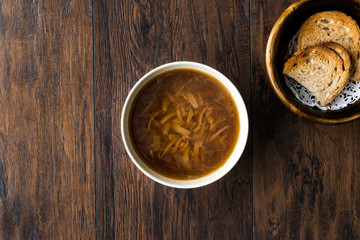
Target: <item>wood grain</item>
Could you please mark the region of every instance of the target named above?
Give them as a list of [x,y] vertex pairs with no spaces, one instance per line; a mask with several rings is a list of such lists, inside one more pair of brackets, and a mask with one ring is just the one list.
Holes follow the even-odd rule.
[[165,187],[149,179],[136,168],[127,155],[121,140],[120,121],[121,112],[125,99],[131,88],[139,78],[152,68],[171,61],[188,60],[204,63],[218,69],[232,80],[239,89],[247,104],[250,104],[250,53],[249,30],[249,1],[223,1],[112,1],[95,0],[96,112],[96,144],[98,177],[98,238],[103,239],[250,239],[252,235],[252,214],[251,149],[249,145],[236,167],[220,181],[209,186],[194,190],[182,190]]
[[0,4],[0,184],[0,239],[90,239],[95,237],[94,145],[94,117],[92,63],[92,7],[90,1],[52,1],[2,0]]
[[267,38],[275,21],[280,15],[293,1],[265,1],[251,0],[252,30],[252,72],[253,80],[252,95],[253,151],[255,230],[255,239],[360,239],[360,216],[359,212],[360,200],[360,164],[359,160],[360,146],[358,142],[360,131],[359,121],[343,125],[335,126],[319,125],[297,117],[285,108],[276,97],[269,85],[266,75],[264,54]]
[[[254,0],[196,1],[94,0],[94,7],[91,1],[68,0],[50,1],[2,0],[0,7],[0,239],[289,239],[360,239],[360,145],[358,141],[360,134],[360,121],[338,126],[323,126],[297,117],[283,106],[271,89],[266,76],[264,55],[267,38],[276,19],[294,1]],[[226,75],[238,88],[248,107],[251,130],[247,147],[237,166],[222,179],[208,186],[192,190],[184,190],[165,187],[149,179],[136,168],[127,155],[121,140],[120,119],[122,107],[131,88],[141,76],[155,67],[165,63],[179,60],[197,61],[212,66]]]

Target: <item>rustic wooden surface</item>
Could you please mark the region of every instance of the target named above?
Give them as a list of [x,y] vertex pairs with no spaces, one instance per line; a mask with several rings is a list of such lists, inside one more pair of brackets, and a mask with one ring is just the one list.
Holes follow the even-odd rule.
[[94,106],[92,72],[93,64],[92,41],[92,4],[79,1],[52,1],[2,0],[0,4],[0,211],[0,239],[90,239],[96,236],[95,221],[94,128]]
[[104,239],[250,239],[252,235],[252,196],[251,173],[251,150],[250,143],[240,162],[225,178],[207,187],[194,190],[181,190],[169,188],[155,183],[139,171],[127,156],[121,139],[120,120],[122,106],[129,91],[139,78],[154,67],[168,62],[180,60],[189,60],[201,62],[216,68],[230,78],[238,87],[246,102],[250,107],[250,73],[249,2],[228,0],[224,1],[134,1],[95,1],[96,97],[96,147],[98,168],[98,238]]
[[[168,1],[64,0],[54,1],[0,0],[0,239],[360,239],[360,233],[360,126],[359,121],[339,126],[324,126],[301,119],[288,111],[276,97],[267,81],[264,58],[267,37],[276,19],[294,1],[256,0]],[[142,75],[156,66],[176,60],[189,60],[204,63],[221,71],[237,86],[247,105],[250,122],[249,140],[243,156],[232,171],[216,183],[195,190],[182,190],[165,187],[148,179],[131,163],[122,143],[120,128],[120,115],[124,101],[131,88]]]
[[264,55],[267,38],[276,19],[293,1],[274,1],[263,1],[251,0],[252,29],[252,86],[253,172],[255,229],[254,230],[256,239],[360,239],[360,144],[358,140],[360,136],[360,121],[337,126],[319,125],[297,117],[284,107],[276,97],[267,80]]

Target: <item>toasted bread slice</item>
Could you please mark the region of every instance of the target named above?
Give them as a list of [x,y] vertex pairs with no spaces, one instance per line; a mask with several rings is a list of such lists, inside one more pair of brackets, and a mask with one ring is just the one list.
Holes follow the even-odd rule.
[[347,50],[350,55],[352,65],[350,70],[351,74],[350,77],[356,81],[360,81],[360,30],[358,25],[354,19],[339,11],[326,11],[315,14],[304,22],[300,29],[297,45],[297,51],[300,51],[309,46],[317,44],[321,42],[327,42],[331,41],[342,45]]
[[351,59],[349,54],[343,46],[334,42],[325,42],[327,43],[323,43],[323,47],[324,46],[330,49],[336,53],[342,60],[343,61],[344,69],[350,69],[351,67]]
[[321,105],[325,106],[329,103],[342,91],[350,76],[350,58],[348,53],[341,45],[334,43],[321,43],[307,48],[294,54],[285,64],[283,71],[283,73],[297,81],[305,87],[319,100]]

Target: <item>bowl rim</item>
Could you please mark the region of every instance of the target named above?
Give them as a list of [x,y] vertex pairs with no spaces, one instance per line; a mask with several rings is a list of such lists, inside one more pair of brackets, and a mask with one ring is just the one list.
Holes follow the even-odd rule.
[[295,105],[281,89],[280,85],[276,79],[273,68],[272,63],[273,58],[274,54],[272,51],[272,47],[278,37],[278,32],[280,28],[292,14],[295,10],[299,8],[305,4],[314,0],[299,0],[288,7],[280,16],[275,23],[271,31],[267,41],[265,59],[267,73],[271,86],[283,104],[290,110],[298,116],[309,120],[317,123],[326,124],[340,124],[350,122],[359,118],[360,118],[360,112],[354,113],[353,115],[339,118],[329,118],[312,115],[302,110]]
[[[158,67],[145,74],[133,87],[127,97],[123,107],[121,118],[121,127],[122,139],[126,150],[133,163],[148,177],[157,182],[166,186],[185,189],[202,187],[219,180],[233,168],[241,157],[247,143],[249,128],[248,116],[245,104],[238,90],[226,76],[213,68],[200,63],[187,61],[179,61],[177,62],[171,62]],[[229,91],[237,107],[239,114],[240,126],[238,139],[234,149],[228,160],[226,160],[225,164],[212,173],[196,179],[190,180],[179,180],[168,178],[159,174],[150,168],[143,162],[141,160],[131,143],[129,129],[127,120],[130,116],[130,111],[132,103],[145,84],[161,73],[171,70],[178,69],[190,69],[194,69],[209,74],[217,79]]]

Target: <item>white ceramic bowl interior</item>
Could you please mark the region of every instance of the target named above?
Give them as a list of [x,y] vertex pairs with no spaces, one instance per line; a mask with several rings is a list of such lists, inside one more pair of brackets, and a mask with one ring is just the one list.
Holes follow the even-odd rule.
[[[246,145],[248,134],[248,128],[249,128],[247,111],[243,100],[237,89],[228,78],[218,71],[206,65],[194,62],[180,61],[182,62],[173,62],[158,67],[149,72],[140,79],[131,90],[126,100],[123,108],[121,122],[122,137],[127,152],[135,165],[146,175],[155,181],[164,185],[177,188],[195,188],[207,185],[214,182],[222,177],[231,170],[240,158]],[[212,173],[197,179],[191,180],[175,180],[163,176],[154,171],[142,162],[141,158],[137,153],[132,144],[130,136],[129,122],[131,106],[137,95],[147,82],[148,82],[156,76],[167,71],[175,69],[195,69],[211,75],[220,81],[228,90],[233,98],[238,110],[240,123],[240,134],[236,145],[231,155],[224,165]]]

